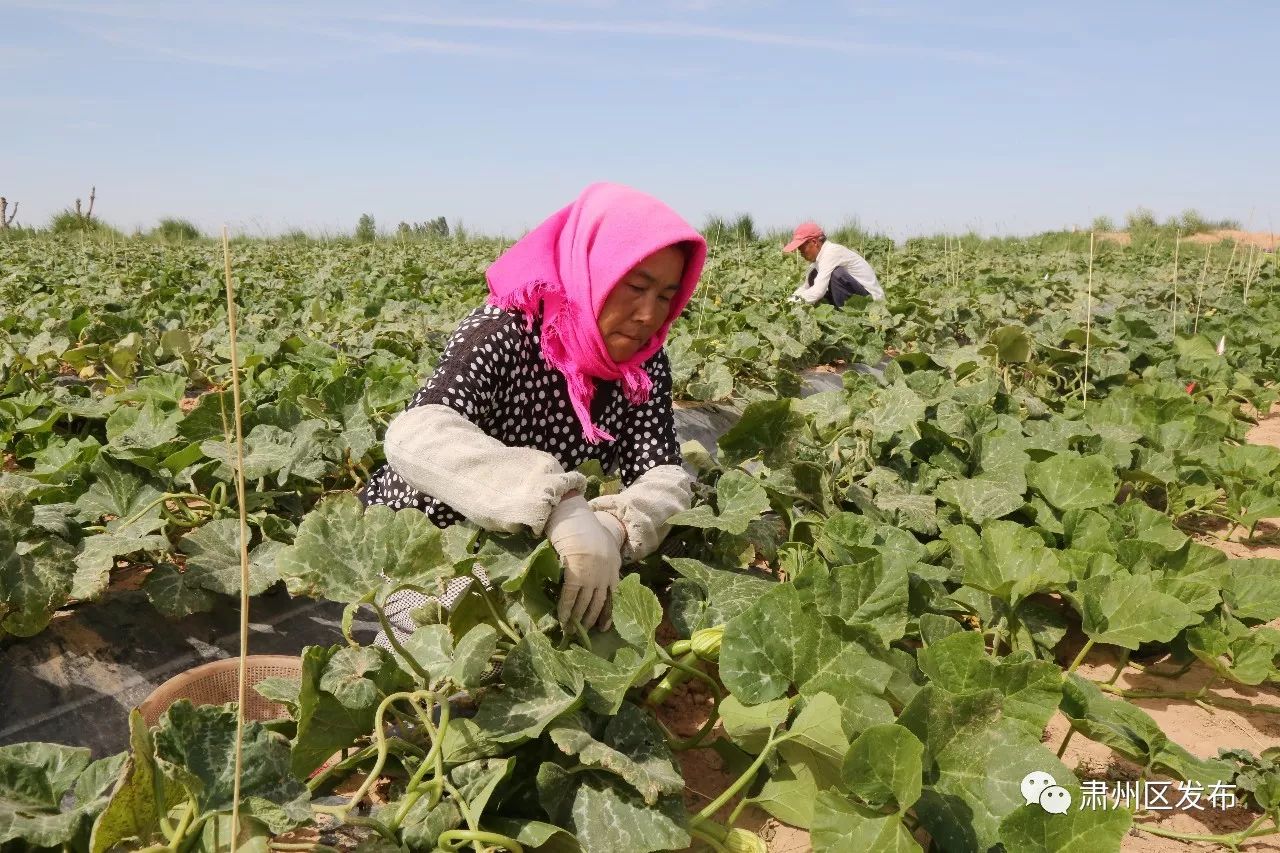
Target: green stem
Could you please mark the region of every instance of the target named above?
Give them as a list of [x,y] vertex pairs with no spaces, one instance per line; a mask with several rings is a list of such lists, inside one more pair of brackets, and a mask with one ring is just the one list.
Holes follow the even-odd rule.
[[1120,660],[1108,682],[1110,684],[1114,684],[1119,678],[1124,669],[1128,666],[1130,660],[1131,650],[1125,649]]
[[464,844],[469,843],[474,845],[485,844],[496,845],[513,853],[523,853],[523,847],[515,840],[501,834],[484,831],[455,829],[446,831],[439,836],[437,842],[437,848],[452,853],[460,849]]
[[1233,850],[1238,849],[1239,845],[1252,838],[1275,834],[1280,830],[1280,826],[1274,825],[1268,832],[1253,834],[1258,826],[1268,818],[1264,815],[1256,820],[1250,827],[1237,833],[1217,835],[1181,833],[1138,822],[1133,823],[1134,828],[1153,835],[1181,841],[1211,843],[1229,847]]
[[352,755],[334,764],[307,781],[307,787],[313,793],[320,789],[334,777],[346,772],[350,772],[361,763],[376,754],[377,748],[375,744],[371,744]]
[[673,736],[659,720],[659,723],[667,734],[668,747],[674,752],[686,751],[691,749],[698,748],[714,728],[719,719],[718,709],[721,700],[717,699],[709,717],[695,734],[687,739],[681,739]]
[[396,637],[395,631],[381,606],[370,602],[370,606],[374,609],[387,640],[394,650],[419,677],[424,685],[430,686],[431,682],[429,673],[423,669],[415,658],[405,650],[403,646]]
[[[314,810],[334,815],[344,822],[352,822],[349,818],[349,813],[367,794],[379,778],[387,758],[389,745],[384,728],[384,721],[387,710],[393,702],[403,699],[431,698],[435,695],[428,691],[415,691],[411,692],[398,692],[385,697],[376,709],[373,733],[377,748],[377,760],[360,787],[346,804],[339,806],[313,806]],[[394,841],[394,833],[390,833],[389,837]]]
[[522,638],[508,622],[498,614],[497,610],[487,592],[477,580],[476,582],[480,587],[480,593],[491,615],[500,631],[515,643],[519,643]]
[[1088,653],[1092,649],[1095,644],[1095,640],[1090,638],[1082,648],[1067,670],[1068,673],[1074,672],[1083,661]]
[[[666,655],[664,650],[659,647],[659,657],[671,667],[682,672],[691,677],[703,681],[711,688],[718,701],[722,699],[724,694],[718,683],[709,675],[689,662],[689,654],[678,660]],[[697,653],[690,652],[693,661],[697,660]]]
[[117,526],[117,530],[131,525],[141,519],[155,507],[161,505],[168,500],[179,500],[192,499],[200,501],[212,506],[210,499],[202,495],[187,493],[165,493],[149,503],[128,519]]
[[689,829],[689,834],[709,847],[716,853],[730,853],[727,847],[708,833],[692,825]]
[[776,737],[776,727],[770,729],[769,738],[764,748],[749,768],[727,789],[718,797],[698,813],[697,817],[707,819],[711,818],[716,812],[735,797],[754,778],[756,774],[765,763],[772,750],[780,743],[787,739],[787,735]]
[[742,797],[731,812],[728,818],[727,823],[730,828],[735,826],[741,814],[747,806],[754,802],[751,797]]
[[[404,821],[413,805],[426,793],[431,793],[431,799],[438,801],[444,775],[442,752],[443,734],[449,723],[450,706],[447,699],[440,703],[441,715],[439,729],[432,725],[430,732],[432,743],[431,751],[424,758],[407,784],[404,802],[390,825],[393,830],[399,827]],[[418,785],[429,770],[434,772],[435,776],[429,789],[419,789]],[[427,714],[428,722],[433,703],[428,699]]]
[[170,840],[169,849],[176,851],[180,849],[186,833],[190,828],[191,823],[195,815],[195,805],[193,801],[188,800],[181,819],[174,831],[174,835]]
[[655,707],[662,705],[671,695],[676,687],[688,680],[690,676],[688,666],[698,659],[694,652],[690,651],[679,659],[679,663],[687,665],[683,667],[672,667],[649,693],[646,698],[646,703]]
[[1076,730],[1073,723],[1064,737],[1064,739],[1056,754],[1059,759],[1063,757],[1070,741]]
[[1198,702],[1234,711],[1280,714],[1280,707],[1275,707],[1251,703],[1247,701],[1233,699],[1206,692],[1204,688],[1199,691],[1167,691],[1120,689],[1109,683],[1094,682],[1102,691],[1128,699],[1175,699]]
[[1178,669],[1170,672],[1160,671],[1151,666],[1131,662],[1129,665],[1136,669],[1144,675],[1169,679],[1175,679],[1180,677],[1190,670],[1195,661],[1189,661]]

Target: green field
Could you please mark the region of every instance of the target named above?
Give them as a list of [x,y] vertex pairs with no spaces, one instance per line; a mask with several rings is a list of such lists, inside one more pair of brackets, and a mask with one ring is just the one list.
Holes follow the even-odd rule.
[[[393,653],[355,643],[304,649],[302,682],[267,685],[293,717],[246,731],[244,850],[322,817],[368,835],[366,849],[682,850],[751,850],[764,841],[710,819],[724,802],[688,812],[679,755],[713,748],[740,783],[725,790],[810,833],[816,850],[1110,851],[1146,816],[1127,809],[1049,814],[1019,791],[1028,772],[1046,771],[1080,803],[1081,782],[1040,739],[1057,709],[1075,730],[1158,779],[1236,786],[1259,835],[1280,830],[1280,764],[1239,751],[1208,759],[1170,738],[1117,688],[1075,671],[1095,648],[1175,671],[1186,662],[1208,669],[1213,683],[1273,691],[1280,680],[1280,559],[1230,558],[1190,534],[1249,537],[1280,512],[1280,449],[1245,443],[1246,431],[1280,396],[1280,272],[1274,255],[1174,242],[1157,235],[1127,247],[1059,233],[1030,239],[869,239],[860,245],[885,284],[885,303],[852,301],[843,312],[786,303],[803,268],[774,243],[730,239],[713,244],[702,284],[668,341],[678,400],[743,411],[712,457],[691,446],[685,456],[700,470],[694,508],[678,517],[664,547],[620,587],[609,633],[563,635],[553,615],[558,561],[546,543],[458,527],[440,532],[422,516],[360,506],[352,493],[382,461],[382,431],[429,374],[454,324],[484,298],[484,269],[506,245],[496,240],[235,241],[252,594],[275,586],[378,613],[385,596],[406,585],[431,591],[480,562],[498,587],[472,591],[452,613],[423,613],[411,642]],[[18,234],[0,243],[0,643],[15,644],[44,630],[57,611],[112,596],[113,573],[142,571],[148,601],[177,619],[239,594],[239,531],[222,248],[215,243]],[[0,746],[0,849],[225,848],[235,713],[178,704],[151,733],[137,721],[131,753],[97,760],[70,745]],[[701,733],[682,740],[650,712],[686,678],[698,679],[717,707]],[[880,360],[889,354],[883,379],[848,371],[842,389],[799,399],[802,369]],[[316,802],[357,769],[370,780],[340,806]],[[431,717],[463,690],[479,702],[474,718]],[[1232,706],[1207,687],[1195,698],[1170,690],[1170,701]],[[373,812],[356,808],[376,779],[389,779]],[[594,470],[592,490],[618,488]],[[329,757],[348,759],[307,781]],[[657,641],[664,619],[678,639]]]

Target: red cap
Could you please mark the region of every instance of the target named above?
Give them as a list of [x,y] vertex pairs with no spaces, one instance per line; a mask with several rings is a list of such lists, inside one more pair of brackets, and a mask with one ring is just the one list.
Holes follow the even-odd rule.
[[807,221],[799,225],[793,232],[793,239],[783,247],[783,252],[792,252],[798,249],[802,244],[810,239],[824,237],[825,235],[822,228],[816,223],[811,221]]

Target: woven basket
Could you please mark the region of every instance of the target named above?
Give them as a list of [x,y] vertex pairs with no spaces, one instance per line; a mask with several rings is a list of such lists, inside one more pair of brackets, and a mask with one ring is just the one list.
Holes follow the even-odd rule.
[[[236,701],[238,697],[238,658],[229,658],[205,664],[184,672],[168,680],[155,689],[139,707],[148,726],[155,726],[161,716],[174,702],[186,698],[196,705],[219,705]],[[251,655],[246,658],[247,692],[245,706],[245,719],[260,721],[278,719],[289,715],[284,705],[266,700],[253,687],[265,678],[276,676],[297,680],[301,675],[301,659],[296,656],[274,655]]]

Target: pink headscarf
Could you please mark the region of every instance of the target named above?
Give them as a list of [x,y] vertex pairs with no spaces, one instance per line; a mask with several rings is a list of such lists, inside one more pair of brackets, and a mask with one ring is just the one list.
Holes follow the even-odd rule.
[[[633,405],[648,401],[652,383],[642,364],[663,346],[671,324],[690,300],[706,259],[706,243],[702,236],[670,208],[653,197],[619,184],[597,183],[587,187],[573,203],[554,214],[500,256],[487,270],[491,304],[507,310],[520,310],[526,315],[530,329],[541,306],[541,344],[544,361],[566,377],[571,403],[581,423],[586,440],[592,444],[615,439],[590,421],[595,379],[621,381],[624,394]],[[669,314],[657,333],[633,356],[621,364],[610,358],[596,320],[611,291],[634,266],[653,252],[678,243],[690,244],[679,291],[671,302]]]

